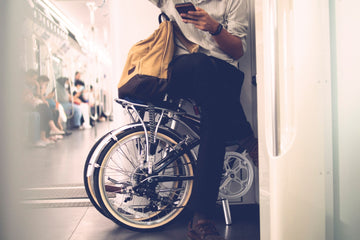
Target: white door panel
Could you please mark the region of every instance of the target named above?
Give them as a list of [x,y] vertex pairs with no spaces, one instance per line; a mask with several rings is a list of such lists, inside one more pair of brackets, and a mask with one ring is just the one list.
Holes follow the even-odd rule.
[[338,239],[355,240],[359,239],[359,232],[360,212],[357,208],[360,201],[360,164],[358,151],[360,139],[360,129],[359,125],[360,119],[360,90],[359,71],[360,47],[359,43],[360,39],[360,33],[355,27],[360,21],[360,2],[355,0],[344,1],[338,0],[331,2],[332,29],[333,77],[333,97],[334,111],[333,115],[334,121],[334,224],[334,238]]
[[327,175],[331,175],[331,153],[331,126],[331,99],[329,34],[328,5],[327,1],[309,1],[269,0],[271,1],[256,1],[256,22],[258,98],[260,161],[259,171],[260,185],[261,239],[283,240],[294,239],[312,239],[317,240],[326,239],[326,209],[331,205],[326,198],[332,186]]

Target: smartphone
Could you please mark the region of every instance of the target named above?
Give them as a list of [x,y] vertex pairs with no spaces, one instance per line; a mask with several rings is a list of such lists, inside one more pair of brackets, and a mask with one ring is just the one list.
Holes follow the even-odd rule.
[[[183,13],[187,13],[189,11],[196,11],[196,9],[194,5],[190,2],[186,2],[188,3],[184,3],[176,4],[175,7],[179,14]],[[182,18],[186,19],[188,19],[190,18],[184,17]]]

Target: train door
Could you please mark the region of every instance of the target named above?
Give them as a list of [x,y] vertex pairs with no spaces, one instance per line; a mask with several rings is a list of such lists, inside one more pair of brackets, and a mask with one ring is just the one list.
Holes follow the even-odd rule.
[[326,219],[327,213],[331,212],[332,202],[330,197],[332,193],[331,170],[332,159],[331,148],[331,95],[330,60],[329,11],[328,1],[319,1],[315,4],[311,1],[273,0],[264,2],[257,1],[257,44],[258,50],[257,73],[259,97],[260,181],[260,209],[261,239],[271,239],[275,240],[288,239],[327,239],[331,225]]
[[271,1],[255,1],[256,9],[256,29],[258,100],[260,155],[260,211],[261,239],[281,240],[286,239],[312,239],[316,240],[347,239],[357,239],[357,225],[360,215],[353,208],[359,200],[359,173],[359,163],[355,160],[354,151],[350,146],[359,141],[359,133],[358,122],[360,113],[358,105],[358,90],[354,92],[354,87],[359,89],[359,81],[353,79],[357,74],[354,62],[358,62],[359,52],[358,42],[359,34],[353,32],[349,25],[354,22],[359,22],[359,15],[353,10],[359,8],[358,2],[328,1],[323,0],[317,1],[269,0]]

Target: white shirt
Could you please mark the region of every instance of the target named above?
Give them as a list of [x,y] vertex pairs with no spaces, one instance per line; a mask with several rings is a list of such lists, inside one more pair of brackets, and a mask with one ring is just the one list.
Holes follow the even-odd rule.
[[[247,0],[148,0],[157,6],[172,20],[176,21],[184,35],[191,41],[199,45],[200,47],[199,52],[224,60],[235,66],[237,66],[238,61],[233,59],[227,54],[221,50],[216,42],[209,32],[202,31],[196,28],[191,24],[187,24],[182,21],[181,17],[175,8],[176,3],[192,2],[195,6],[203,9],[213,18],[218,22],[231,34],[241,38],[244,52],[246,51],[246,39],[248,24],[248,11]],[[174,55],[186,54],[188,52],[179,41],[176,41],[177,48]]]

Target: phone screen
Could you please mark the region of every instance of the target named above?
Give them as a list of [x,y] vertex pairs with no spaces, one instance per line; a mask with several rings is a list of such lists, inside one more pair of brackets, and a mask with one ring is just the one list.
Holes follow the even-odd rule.
[[[190,2],[186,3],[176,4],[175,7],[179,13],[179,14],[183,13],[187,13],[189,11],[196,11],[196,9],[194,5]],[[185,19],[189,19],[190,18],[182,17]]]

